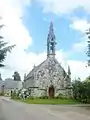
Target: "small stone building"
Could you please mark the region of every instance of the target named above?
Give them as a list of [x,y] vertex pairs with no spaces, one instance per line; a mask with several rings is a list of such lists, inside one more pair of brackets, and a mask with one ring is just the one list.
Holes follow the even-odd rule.
[[3,84],[4,86],[4,93],[8,94],[6,93],[10,94],[12,89],[13,92],[14,90],[18,90],[22,89],[22,81],[15,81],[15,80],[11,78],[6,78],[8,79],[5,79]]
[[49,33],[47,39],[47,59],[40,64],[41,65],[35,66],[34,67],[30,73],[25,76],[24,79],[24,84],[23,82],[24,88],[25,88],[30,90],[31,92],[31,96],[36,96],[38,97],[43,96],[47,96],[51,97],[58,96],[60,93],[68,96],[69,94],[70,96],[71,90],[71,74],[69,66],[68,69],[68,73],[65,72],[65,71],[57,60],[56,61],[55,54],[55,44],[56,46],[55,36],[53,28],[53,24],[52,23],[50,24]]

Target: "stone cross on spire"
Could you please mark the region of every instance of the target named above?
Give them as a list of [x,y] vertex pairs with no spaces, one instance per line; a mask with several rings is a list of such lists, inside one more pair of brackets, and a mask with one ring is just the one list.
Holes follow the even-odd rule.
[[54,31],[53,27],[53,23],[51,22],[50,24],[49,31],[47,39],[47,57],[51,57],[50,56],[54,57],[55,55],[55,44],[56,44]]

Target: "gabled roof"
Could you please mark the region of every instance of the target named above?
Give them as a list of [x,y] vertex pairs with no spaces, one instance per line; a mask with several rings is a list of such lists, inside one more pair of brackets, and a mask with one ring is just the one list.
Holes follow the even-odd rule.
[[19,87],[22,83],[22,81],[15,81],[11,78],[6,78],[8,79],[5,79],[4,83],[5,89],[19,89]]
[[29,73],[26,77],[26,80],[31,77],[34,76],[34,72],[38,70],[46,60],[44,61],[40,64],[39,65],[34,67]]
[[38,71],[36,70],[41,70],[39,69],[44,67],[46,67],[44,68],[48,67],[48,62],[51,62],[49,61],[53,62],[53,61],[57,64],[58,64],[60,68],[66,76],[66,74],[67,74],[58,61],[54,58],[47,58],[47,59],[37,66],[32,69],[26,77],[25,81],[26,80],[32,77],[34,77],[34,72]]

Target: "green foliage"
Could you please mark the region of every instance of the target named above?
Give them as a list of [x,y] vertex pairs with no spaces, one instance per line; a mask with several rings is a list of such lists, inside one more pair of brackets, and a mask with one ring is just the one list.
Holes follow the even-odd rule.
[[72,85],[73,85],[73,95],[74,99],[78,100],[85,103],[90,103],[90,82],[87,82],[86,80],[82,82],[79,80],[75,80]]
[[11,95],[11,99],[13,99],[17,98],[16,91],[12,91]]
[[66,96],[60,93],[59,95],[54,98],[56,99],[67,99]]
[[36,97],[36,99],[69,99],[67,96],[60,93],[59,95],[53,98],[51,98],[47,96]]
[[90,82],[90,76],[88,76],[85,81],[88,82]]
[[42,99],[36,98],[38,99],[34,98],[33,99],[29,98],[31,99],[20,100],[22,99],[18,100],[20,99],[15,99],[20,101],[23,102],[30,104],[50,104],[54,105],[57,104],[55,105],[64,104],[79,104],[81,103],[71,99]]
[[21,78],[18,72],[16,71],[15,71],[13,76],[15,81],[21,81]]
[[0,93],[0,96],[4,96],[4,94],[2,93]]
[[[3,65],[2,63],[5,59],[7,55],[8,52],[11,52],[12,48],[16,45],[8,46],[7,47],[8,43],[1,40],[4,38],[1,36],[0,37],[0,67],[4,67],[4,63]],[[4,25],[0,25],[0,28],[4,27],[2,26]]]
[[0,74],[0,81],[2,81],[1,72]]
[[40,96],[42,97],[37,97],[40,99],[48,99],[48,96]]

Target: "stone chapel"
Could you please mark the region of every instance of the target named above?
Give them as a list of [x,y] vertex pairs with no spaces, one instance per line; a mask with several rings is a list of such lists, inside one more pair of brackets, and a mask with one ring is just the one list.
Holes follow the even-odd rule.
[[37,66],[34,66],[34,67],[30,72],[29,74],[25,75],[24,80],[24,88],[29,89],[31,92],[31,96],[37,96],[35,97],[45,96],[52,97],[60,95],[58,94],[70,95],[71,89],[71,76],[70,67],[68,67],[68,71],[66,74],[66,72],[62,67],[55,57],[55,52],[56,40],[53,27],[53,23],[52,22],[50,23],[49,32],[47,38],[47,56],[46,60],[42,62],[42,63]]

